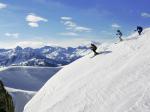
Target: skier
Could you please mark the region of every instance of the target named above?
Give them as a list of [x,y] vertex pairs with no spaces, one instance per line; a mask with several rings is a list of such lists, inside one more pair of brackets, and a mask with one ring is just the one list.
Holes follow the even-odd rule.
[[140,26],[137,26],[137,29],[134,31],[138,31],[138,32],[140,36],[143,30],[144,29]]
[[115,35],[119,35],[120,42],[121,41],[123,41],[123,39],[121,38],[123,34],[122,33],[120,30],[117,30],[117,34]]
[[96,54],[97,56],[98,52],[96,52],[97,48],[96,45],[95,45],[91,43],[91,47],[90,48],[94,53],[95,56]]

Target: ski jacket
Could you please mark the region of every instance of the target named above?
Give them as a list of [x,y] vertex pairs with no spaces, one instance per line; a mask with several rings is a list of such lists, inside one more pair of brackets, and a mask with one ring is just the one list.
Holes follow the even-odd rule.
[[121,36],[124,35],[120,32],[117,32],[116,36],[117,35]]
[[98,48],[93,44],[92,43],[90,48],[93,50],[96,50]]
[[137,31],[143,31],[143,28],[139,26],[138,28],[137,26]]

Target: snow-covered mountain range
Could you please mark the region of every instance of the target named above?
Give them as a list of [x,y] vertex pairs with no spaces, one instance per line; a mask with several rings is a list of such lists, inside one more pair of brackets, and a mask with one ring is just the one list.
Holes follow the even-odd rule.
[[81,58],[66,66],[53,76],[40,90],[29,102],[24,108],[24,112],[150,112],[150,43],[150,28],[145,30],[143,35],[139,36],[136,34],[133,35],[132,38],[124,40],[124,41],[119,43],[110,45],[106,51],[100,51],[99,50],[100,54],[94,57],[90,54],[82,58]]
[[0,66],[11,66],[9,65],[18,66],[46,66],[55,67],[68,64],[81,57],[89,53],[90,51],[88,47],[89,46],[85,46],[73,47],[66,47],[66,48],[54,46],[47,46],[40,48],[38,48],[34,49],[29,47],[25,48],[22,48],[18,46],[16,48],[12,49],[0,49]]

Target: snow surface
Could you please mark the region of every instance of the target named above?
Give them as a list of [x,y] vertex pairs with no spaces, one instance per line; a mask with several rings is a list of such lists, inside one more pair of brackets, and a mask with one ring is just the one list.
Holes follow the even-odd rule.
[[150,28],[145,30],[143,36],[138,36],[135,34],[124,41],[117,44],[112,44],[107,50],[102,52],[97,56],[92,58],[92,53],[74,62],[67,66],[66,66],[50,79],[42,88],[29,102],[24,108],[24,112],[150,112],[150,43]]
[[15,106],[15,112],[22,112],[25,105],[36,93],[37,92],[32,91],[28,91],[16,89],[6,87],[7,90],[11,95],[13,99],[13,102]]
[[13,66],[8,67],[0,68],[0,78],[4,83],[8,92],[10,93],[13,98],[13,99],[15,106],[15,112],[22,112],[25,105],[35,94],[45,83],[46,81],[52,77],[55,73],[59,71],[62,67],[33,67]]

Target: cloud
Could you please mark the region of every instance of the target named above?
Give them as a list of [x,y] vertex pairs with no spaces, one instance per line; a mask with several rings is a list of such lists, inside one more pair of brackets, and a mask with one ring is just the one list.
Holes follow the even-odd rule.
[[19,37],[19,33],[5,33],[5,36],[17,39]]
[[38,16],[33,13],[31,13],[27,15],[26,20],[27,21],[29,26],[34,27],[39,27],[39,22],[47,22],[48,20],[42,17]]
[[7,7],[7,4],[1,3],[0,4],[0,9],[3,9]]
[[32,48],[42,47],[44,44],[44,42],[40,41],[34,41],[28,40],[30,41],[21,41],[17,43],[18,46],[25,47],[34,47]]
[[28,16],[27,14],[26,21],[36,23],[40,21],[47,22],[48,20],[39,16],[34,15],[36,14],[30,13]]
[[39,27],[39,24],[38,23],[30,22],[27,24],[32,27]]
[[76,23],[75,23],[71,21],[64,21],[64,25],[67,26],[68,29],[73,29],[71,28],[77,27]]
[[47,45],[53,45],[65,47],[77,47],[77,46],[89,44],[91,41],[91,40],[84,38],[71,38],[73,39],[63,40],[59,40],[61,41],[55,40],[48,42],[51,43]]
[[47,45],[47,43],[43,41],[35,40],[36,41],[30,40],[17,40],[13,41],[10,41],[0,42],[0,48],[15,48],[16,46],[20,46],[24,48],[27,47],[37,48]]
[[93,29],[89,28],[80,26],[76,26],[78,27],[75,27],[75,31],[82,32],[89,32]]
[[73,32],[66,32],[64,33],[60,33],[60,35],[67,36],[78,36],[78,34]]
[[4,42],[0,42],[0,48],[15,48],[16,46],[20,46],[24,48],[25,47],[31,47],[35,48],[43,46],[43,42],[37,41],[6,41]]
[[35,40],[18,40],[10,41],[0,42],[0,48],[15,48],[16,46],[20,46],[24,48],[26,47],[39,48],[45,46],[54,46],[69,47],[75,47],[80,45],[84,45],[90,43],[91,41],[91,40],[83,38],[82,39],[80,38],[70,38],[72,39],[62,40],[53,39],[47,40],[43,39],[37,40],[39,39]]
[[64,16],[65,17],[61,17],[61,20],[72,20],[72,17],[68,17]]
[[84,32],[90,32],[93,30],[90,28],[79,25],[73,21],[71,17],[64,17],[62,18],[61,16],[61,22],[65,25],[66,29],[66,30],[70,30],[72,32],[77,32],[75,33]]
[[114,22],[111,26],[111,27],[116,28],[120,28],[121,26],[115,23]]
[[150,13],[143,12],[142,14],[141,12],[141,16],[146,18],[150,18]]

